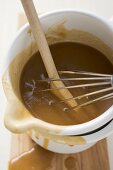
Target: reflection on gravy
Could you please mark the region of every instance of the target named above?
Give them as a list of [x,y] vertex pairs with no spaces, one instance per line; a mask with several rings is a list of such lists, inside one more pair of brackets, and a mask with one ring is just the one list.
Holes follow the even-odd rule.
[[[39,82],[38,80],[41,79],[45,79],[47,76],[40,54],[37,51],[30,59],[25,66],[22,73],[20,83],[20,89],[22,98],[25,105],[35,117],[36,117],[47,122],[60,125],[73,125],[83,123],[91,120],[102,114],[105,111],[112,105],[113,101],[113,99],[111,99],[104,101],[98,102],[94,104],[92,104],[76,111],[64,112],[62,108],[66,107],[64,103],[59,103],[56,105],[51,105],[51,106],[48,104],[50,100],[56,101],[60,100],[54,96],[51,92],[38,92],[41,90],[50,87],[50,83]],[[104,54],[93,48],[79,43],[71,42],[59,42],[61,43],[56,43],[52,45],[50,45],[50,48],[57,70],[82,70],[101,73],[113,73],[113,66]],[[90,91],[90,89],[86,88],[84,89],[76,89],[70,90],[74,97]],[[72,81],[64,81],[65,85],[72,85],[75,83]],[[85,101],[89,101],[89,98],[86,98]],[[97,91],[100,88],[96,88]],[[62,77],[66,77],[66,75],[64,76]]]

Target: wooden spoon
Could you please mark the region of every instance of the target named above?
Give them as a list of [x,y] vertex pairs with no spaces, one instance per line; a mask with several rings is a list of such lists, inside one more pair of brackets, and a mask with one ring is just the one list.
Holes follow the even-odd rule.
[[[23,7],[25,11],[27,17],[33,34],[37,45],[42,58],[44,64],[49,77],[50,78],[58,79],[60,78],[59,76],[55,65],[49,48],[46,38],[41,26],[36,10],[32,0],[21,0]],[[73,97],[69,90],[67,89],[64,89],[60,90],[54,91],[55,95],[61,99],[73,98],[71,97]],[[65,87],[65,86],[62,81],[53,81],[51,84],[51,88],[56,88]],[[65,102],[67,103],[69,107],[73,107],[77,105],[76,101],[73,99],[70,100]]]

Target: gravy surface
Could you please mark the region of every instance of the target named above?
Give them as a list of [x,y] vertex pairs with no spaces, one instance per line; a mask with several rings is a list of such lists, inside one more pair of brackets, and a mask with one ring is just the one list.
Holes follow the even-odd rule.
[[[113,99],[106,100],[97,102],[76,110],[76,112],[72,110],[68,112],[63,111],[63,108],[68,107],[63,103],[58,103],[59,99],[54,96],[51,92],[45,92],[39,91],[50,87],[50,83],[37,81],[39,80],[47,78],[47,74],[39,52],[38,52],[32,56],[25,66],[22,72],[20,83],[20,89],[22,98],[25,105],[34,116],[40,119],[53,124],[62,125],[73,125],[83,123],[91,120],[102,114],[104,112],[112,105],[113,101]],[[59,42],[61,43],[57,43],[50,45],[50,48],[57,70],[78,70],[94,72],[101,73],[107,73],[113,74],[113,66],[104,54],[103,54],[97,50],[89,46],[83,44],[72,42]],[[90,88],[82,88],[78,89],[72,89],[70,90],[74,97],[91,91]],[[76,83],[73,81],[64,81],[65,85],[73,85]],[[56,103],[58,104],[49,105],[50,100],[58,102]],[[64,78],[69,77],[69,75],[60,75]],[[98,90],[103,88],[98,87],[92,90]],[[88,101],[92,98],[85,98],[84,101]]]

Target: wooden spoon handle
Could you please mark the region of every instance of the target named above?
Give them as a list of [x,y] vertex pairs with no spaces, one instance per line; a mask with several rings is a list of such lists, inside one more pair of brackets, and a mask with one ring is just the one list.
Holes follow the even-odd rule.
[[[49,77],[50,78],[54,78],[59,79],[59,76],[55,65],[49,48],[48,44],[46,39],[42,28],[35,8],[32,0],[21,0],[23,6],[29,22],[35,39],[39,50],[44,64]],[[51,83],[51,87],[54,88],[64,87],[64,89],[62,90],[56,90],[58,91],[54,94],[58,97],[62,99],[72,98],[73,97],[71,93],[70,93],[68,89],[65,89],[65,86],[62,81],[55,81]],[[67,102],[66,102],[69,106],[73,107],[77,105],[76,101],[73,99]]]
[[56,67],[53,60],[49,47],[42,28],[40,22],[35,8],[32,0],[21,0],[23,6],[27,16],[28,20],[30,24],[31,28],[33,34],[39,50],[43,61],[47,72],[50,79],[51,78],[59,78],[58,71],[57,73]]

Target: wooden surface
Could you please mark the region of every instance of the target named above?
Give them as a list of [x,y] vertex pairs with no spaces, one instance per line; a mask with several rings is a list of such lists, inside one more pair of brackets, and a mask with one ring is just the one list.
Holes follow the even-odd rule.
[[[56,157],[53,168],[51,170],[88,170],[110,170],[109,163],[107,148],[107,146],[106,139],[99,141],[98,143],[89,149],[83,152],[75,154],[56,154],[55,153]],[[12,135],[11,146],[11,150],[10,159],[16,158],[17,157],[23,153],[30,150],[33,146],[32,140],[25,134],[21,134],[17,135],[13,134],[15,135]],[[64,161],[70,157],[70,156],[74,158],[75,162],[74,167],[70,168],[67,169],[67,168],[62,165],[64,165]],[[19,28],[27,21],[25,16],[22,14],[21,13],[19,17],[19,21],[18,28]],[[39,170],[41,169],[36,169]],[[55,167],[56,165],[56,169]],[[19,168],[18,170],[20,170]]]
[[[91,148],[83,152],[75,154],[55,154],[54,166],[53,167],[51,170],[110,170],[109,165],[107,150],[106,140],[105,139],[101,141],[100,141],[95,145]],[[13,159],[17,157],[23,153],[25,153],[30,150],[33,146],[32,140],[26,135],[24,134],[20,134],[22,135],[12,135],[12,140],[11,155],[11,159]],[[69,160],[67,159],[71,157],[74,161],[75,162],[71,167],[67,169],[65,165],[64,167],[65,161],[65,160]],[[38,170],[42,170],[40,169],[35,169]],[[48,153],[49,154],[50,154],[49,150]],[[39,154],[40,157],[40,153],[36,153]],[[56,169],[55,167],[56,165]],[[20,170],[19,168],[18,170]],[[46,153],[47,155],[47,152]]]

